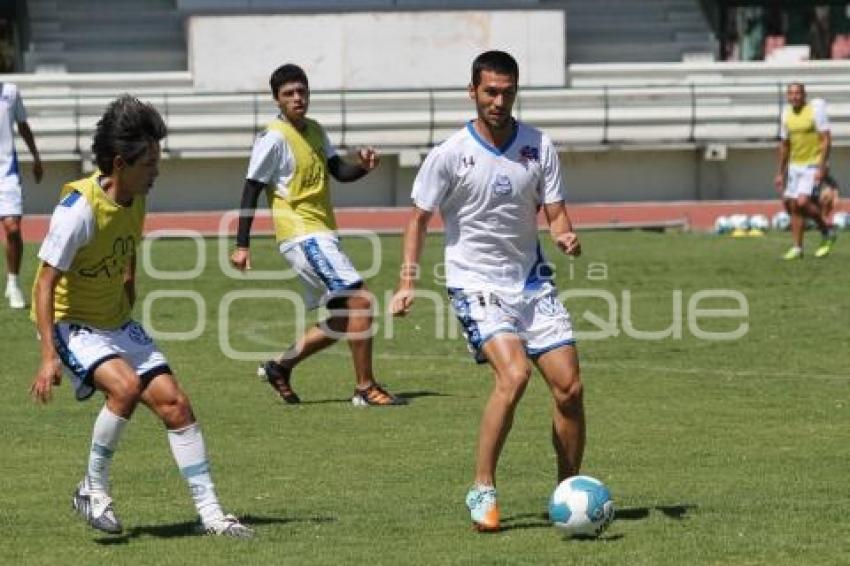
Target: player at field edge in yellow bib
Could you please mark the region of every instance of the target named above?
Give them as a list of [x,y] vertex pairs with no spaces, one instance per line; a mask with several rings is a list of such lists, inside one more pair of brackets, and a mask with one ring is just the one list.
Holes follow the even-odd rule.
[[792,245],[782,258],[786,260],[795,260],[803,258],[803,242],[806,219],[810,218],[815,221],[822,234],[822,240],[814,255],[821,259],[829,254],[837,238],[837,233],[823,213],[820,205],[818,193],[823,182],[828,176],[828,162],[831,146],[831,132],[826,110],[826,102],[817,98],[807,104],[805,86],[800,83],[793,83],[788,86],[786,94],[787,104],[782,114],[778,160],[778,170],[774,180],[775,188],[782,196],[784,207],[791,217]]

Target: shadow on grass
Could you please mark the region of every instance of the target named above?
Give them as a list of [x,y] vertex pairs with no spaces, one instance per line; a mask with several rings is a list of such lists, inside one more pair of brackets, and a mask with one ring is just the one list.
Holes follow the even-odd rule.
[[623,520],[642,520],[647,518],[652,510],[659,511],[667,517],[676,520],[685,520],[690,512],[699,508],[696,504],[684,503],[685,504],[665,505],[661,505],[649,507],[636,507],[617,509],[615,515],[616,519]]
[[[536,529],[552,529],[554,528],[546,513],[528,513],[505,517],[501,521],[501,526],[497,533],[502,533],[515,530]],[[623,534],[604,534],[597,537],[587,536],[589,537],[576,537],[563,536],[564,540],[572,540],[580,542],[613,542],[623,538]]]
[[[676,520],[685,520],[690,512],[696,510],[698,505],[686,503],[682,504],[640,507],[618,508],[615,515],[615,520],[645,520],[653,510],[661,512],[665,517]],[[518,530],[544,528],[552,528],[552,524],[546,513],[526,513],[506,517],[501,520],[501,527],[499,532]],[[624,535],[615,534],[584,538],[579,537],[573,537],[577,540],[610,541],[619,540]]]
[[[128,544],[131,540],[143,537],[152,537],[165,539],[186,537],[205,536],[198,531],[199,525],[194,521],[156,525],[146,525],[134,527],[120,535],[99,537],[93,540],[98,544],[107,546],[111,545]],[[286,518],[246,515],[240,519],[243,524],[251,526],[267,525],[271,524],[308,523],[316,524],[331,523],[338,520],[334,517],[325,517],[319,516],[300,518]]]
[[[448,397],[450,395],[434,391],[422,390],[418,390],[416,391],[408,391],[396,393],[397,396],[409,402],[410,400],[423,397]],[[350,398],[339,399],[338,397],[333,399],[302,400],[299,405],[324,404],[351,404]]]
[[451,395],[434,391],[424,390],[417,390],[415,391],[409,391],[401,392],[397,394],[400,397],[408,400],[417,398],[426,397],[447,397],[451,396]]
[[515,530],[519,530],[541,528],[552,528],[552,524],[549,519],[547,514],[543,513],[525,513],[505,517],[501,519],[500,532]]

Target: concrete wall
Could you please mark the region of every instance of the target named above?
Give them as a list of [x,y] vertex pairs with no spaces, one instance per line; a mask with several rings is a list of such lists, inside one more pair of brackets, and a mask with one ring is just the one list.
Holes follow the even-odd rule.
[[189,67],[198,88],[217,91],[250,91],[267,89],[269,73],[285,62],[295,62],[305,69],[313,89],[361,89],[463,87],[469,82],[470,63],[476,55],[488,49],[502,49],[513,53],[521,68],[521,85],[563,86],[565,82],[565,14],[560,10],[500,11],[447,11],[241,16],[191,16],[188,23]]
[[[772,181],[775,170],[775,147],[766,145],[759,147],[729,147],[726,161],[704,161],[704,149],[688,148],[601,149],[564,152],[561,157],[569,202],[579,203],[594,202],[764,199],[774,197]],[[213,159],[163,159],[160,174],[149,201],[150,211],[226,210],[238,208],[248,156]],[[333,202],[337,206],[409,206],[411,188],[417,167],[399,167],[398,155],[384,156],[380,168],[360,181],[350,184],[332,183]],[[33,183],[28,155],[22,155],[26,214],[49,214],[55,205],[61,183],[83,176],[79,161],[50,161],[45,163],[45,177],[40,186]],[[833,174],[845,187],[850,183],[850,146],[833,149]]]

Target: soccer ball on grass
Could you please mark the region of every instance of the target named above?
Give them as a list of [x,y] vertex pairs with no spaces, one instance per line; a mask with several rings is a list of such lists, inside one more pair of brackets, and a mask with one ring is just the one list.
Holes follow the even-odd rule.
[[569,536],[590,537],[595,537],[602,533],[614,519],[615,509],[609,490],[603,483],[596,479],[588,476],[573,476],[560,483],[554,491],[549,502],[549,516],[555,527]]

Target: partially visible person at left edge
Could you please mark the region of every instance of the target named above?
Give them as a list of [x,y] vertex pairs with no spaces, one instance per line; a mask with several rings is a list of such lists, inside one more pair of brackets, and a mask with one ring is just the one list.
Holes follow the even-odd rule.
[[16,85],[6,82],[0,82],[0,216],[6,236],[6,257],[7,279],[5,295],[10,307],[14,309],[22,309],[26,307],[26,302],[18,281],[21,264],[23,245],[21,233],[22,201],[22,192],[18,161],[14,141],[14,124],[17,124],[18,130],[33,157],[33,175],[36,183],[40,183],[43,175],[42,165],[34,137],[28,123],[25,107]]

